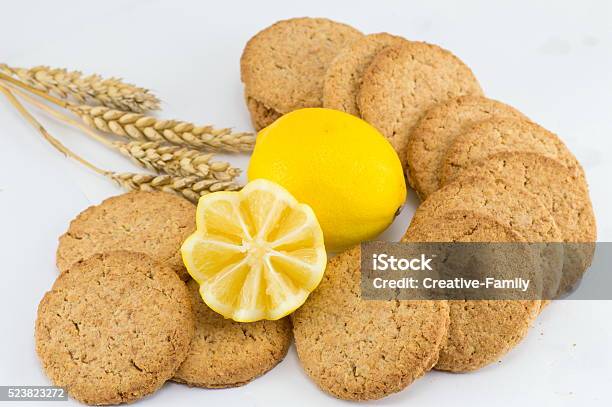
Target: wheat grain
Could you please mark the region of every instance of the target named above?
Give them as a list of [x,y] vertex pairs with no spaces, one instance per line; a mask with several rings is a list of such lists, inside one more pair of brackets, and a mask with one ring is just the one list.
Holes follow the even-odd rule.
[[255,134],[243,132],[233,133],[229,128],[217,129],[211,126],[197,126],[187,122],[172,120],[163,120],[137,113],[127,112],[100,106],[94,107],[83,105],[73,105],[67,107],[77,115],[89,126],[101,131],[136,140],[166,142],[176,145],[188,146],[200,149],[235,152],[252,150],[255,140]]
[[231,166],[228,162],[218,161],[212,161],[213,153],[203,153],[197,150],[191,149],[185,147],[164,145],[160,142],[138,141],[126,142],[116,141],[111,144],[119,151],[126,156],[131,158],[145,168],[158,172],[164,172],[167,174],[177,176],[195,176],[222,181],[230,181],[236,178],[240,173],[240,169]]
[[39,66],[28,69],[11,67],[5,64],[0,64],[0,71],[15,78],[19,79],[27,84],[47,93],[55,95],[63,99],[72,99],[82,104],[97,104],[111,108],[140,113],[159,109],[159,99],[148,90],[125,82],[117,78],[105,79],[96,74],[85,76],[80,71],[71,71],[60,68],[52,68],[45,66]]
[[207,179],[202,179],[196,176],[178,177],[167,175],[153,175],[129,173],[112,173],[108,176],[123,187],[130,190],[159,191],[176,194],[185,198],[197,204],[200,197],[212,192],[225,191],[234,191],[240,189],[240,186],[230,181],[223,181]]

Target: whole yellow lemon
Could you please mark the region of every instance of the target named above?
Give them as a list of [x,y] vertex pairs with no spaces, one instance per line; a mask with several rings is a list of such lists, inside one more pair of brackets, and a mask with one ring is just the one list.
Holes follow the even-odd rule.
[[318,108],[307,108],[294,111],[283,116],[259,133],[248,169],[248,180],[261,178],[270,180],[283,186],[299,201],[307,204],[314,210],[323,231],[326,248],[333,251],[343,249],[362,241],[372,239],[388,227],[406,199],[406,187],[400,160],[389,142],[373,127],[359,118],[337,110]]

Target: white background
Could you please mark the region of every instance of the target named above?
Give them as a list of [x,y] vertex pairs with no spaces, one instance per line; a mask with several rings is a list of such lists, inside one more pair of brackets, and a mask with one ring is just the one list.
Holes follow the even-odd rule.
[[[324,16],[349,23],[367,33],[386,31],[409,38],[437,43],[453,51],[472,67],[488,95],[514,105],[539,123],[560,134],[585,167],[598,223],[600,241],[612,241],[611,194],[610,190],[612,133],[612,3],[589,1],[436,2],[378,1],[204,1],[131,1],[92,2],[62,1],[4,1],[0,10],[0,61],[16,66],[48,65],[118,76],[154,90],[164,101],[161,116],[250,130],[239,78],[239,56],[248,38],[276,20],[296,16]],[[37,303],[56,277],[54,258],[57,237],[66,230],[69,221],[82,209],[120,191],[114,184],[63,158],[40,138],[4,99],[0,97],[0,319],[2,326],[0,353],[0,385],[25,385],[48,384],[34,353],[33,328]],[[497,364],[470,374],[431,373],[402,392],[372,404],[385,405],[577,405],[611,405],[610,386],[612,382],[612,301],[569,301],[555,303],[543,312],[525,341]],[[346,405],[320,392],[301,370],[293,348],[284,362],[268,374],[242,388],[223,390],[192,389],[171,383],[139,405],[256,406],[293,405]],[[104,167],[117,170],[136,169],[129,162],[76,132],[40,115],[49,130],[74,149]],[[413,194],[405,211],[383,237],[396,240],[405,229],[416,204]],[[234,163],[246,168],[248,157],[231,157]]]

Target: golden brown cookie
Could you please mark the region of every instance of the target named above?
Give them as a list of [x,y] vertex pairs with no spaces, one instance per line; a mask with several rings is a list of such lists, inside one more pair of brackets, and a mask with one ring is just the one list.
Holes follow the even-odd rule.
[[[562,242],[596,242],[596,223],[587,186],[582,175],[582,170],[570,169],[558,161],[537,153],[523,152],[503,152],[489,156],[485,159],[466,168],[457,174],[457,179],[476,176],[491,179],[500,179],[509,184],[524,188],[537,195],[550,212],[559,230]],[[593,247],[589,245],[576,245],[566,244],[564,248],[564,259],[560,290],[561,293],[566,293],[572,288],[590,265],[593,254]],[[580,166],[574,160],[573,165]]]
[[195,334],[187,357],[175,374],[173,380],[193,386],[209,388],[221,388],[241,386],[262,375],[277,365],[285,357],[292,340],[291,324],[288,318],[275,321],[264,320],[251,323],[240,323],[224,318],[210,309],[202,300],[199,294],[199,284],[192,279],[187,284],[191,294],[192,307],[196,318]]
[[182,243],[195,229],[195,206],[186,200],[175,195],[161,192],[147,192],[139,191],[124,194],[107,199],[98,205],[90,207],[78,215],[70,224],[68,231],[60,237],[56,257],[57,265],[60,271],[65,271],[74,263],[97,253],[113,250],[128,250],[144,253],[170,267],[184,280],[190,278],[180,256],[179,250]]
[[572,170],[582,171],[576,159],[561,140],[553,133],[536,124],[525,119],[513,118],[496,118],[480,122],[476,124],[457,136],[446,152],[441,169],[441,186],[453,180],[461,170],[486,157],[497,152],[514,151],[535,152],[556,159]]
[[324,76],[328,66],[339,51],[363,36],[359,31],[347,25],[322,18],[295,18],[278,22],[261,31],[249,40],[243,52],[240,63],[241,69],[241,79],[244,84],[246,95],[257,101],[260,106],[248,105],[251,111],[255,110],[259,114],[252,120],[257,123],[265,124],[261,117],[271,118],[303,107],[322,107],[323,84]]
[[367,400],[378,399],[403,389],[430,369],[437,359],[439,350],[446,338],[449,320],[449,310],[447,301],[416,300],[412,301],[373,301],[360,299],[360,248],[356,247],[333,258],[329,263],[322,281],[303,306],[294,313],[293,321],[295,342],[300,361],[306,372],[322,390],[338,398],[349,400]]
[[420,205],[410,223],[417,223],[425,221],[431,217],[438,217],[442,214],[451,210],[469,210],[489,216],[516,231],[530,242],[558,242],[562,241],[560,232],[551,214],[541,202],[539,198],[521,186],[509,184],[497,179],[473,178],[463,177],[447,185],[433,194]]
[[530,243],[543,243],[556,242],[549,245],[543,245],[540,261],[543,282],[544,298],[553,298],[558,289],[561,278],[563,265],[563,246],[557,243],[562,241],[562,236],[550,212],[543,204],[537,196],[529,191],[521,185],[508,184],[498,179],[474,178],[462,177],[435,192],[420,205],[411,221],[411,225],[426,222],[430,218],[442,217],[444,213],[454,210],[467,210],[491,217],[502,224],[513,229]]
[[363,119],[378,129],[391,143],[396,150],[403,165],[407,164],[406,149],[411,129],[422,115],[434,105],[462,95],[482,95],[482,90],[471,70],[458,58],[448,51],[437,46],[421,42],[407,42],[402,45],[387,48],[377,55],[364,73],[358,99],[358,105]]
[[[450,209],[446,211],[441,211],[432,217],[423,222],[413,222],[400,241],[404,242],[524,242],[528,241],[509,226],[504,225],[487,213],[466,209]],[[428,236],[428,240],[417,240]]]
[[249,96],[245,95],[246,104],[250,114],[252,124],[254,128],[258,131],[268,126],[281,116],[281,114],[275,110],[266,106],[261,102],[256,99]]
[[58,277],[51,291],[47,292],[39,304],[35,331],[36,349],[45,372],[56,386],[64,387],[72,397],[86,404],[117,404],[135,401],[157,390],[172,376],[186,357],[194,331],[194,318],[187,289],[175,272],[144,254],[124,251],[116,251],[95,255],[72,265]]
[[405,43],[406,39],[386,33],[378,33],[365,36],[357,40],[341,51],[334,59],[328,68],[325,77],[323,95],[323,107],[344,111],[360,118],[359,108],[357,104],[357,98],[360,88],[363,74],[374,58],[378,53],[388,47]]
[[441,169],[446,152],[458,135],[471,126],[481,121],[499,117],[510,117],[525,118],[519,111],[501,102],[483,97],[466,96],[457,98],[435,106],[427,111],[412,130],[407,146],[408,166],[408,181],[422,200],[440,187]]
[[[540,301],[536,300],[450,300],[450,324],[447,342],[441,350],[435,369],[459,372],[476,370],[496,361],[520,342],[527,334],[540,309]],[[524,238],[507,226],[486,215],[471,211],[449,211],[420,223],[411,225],[402,241],[413,242],[525,242]],[[516,246],[519,250],[524,248],[524,253],[517,253],[521,259],[521,266],[537,268],[536,261],[528,246]]]

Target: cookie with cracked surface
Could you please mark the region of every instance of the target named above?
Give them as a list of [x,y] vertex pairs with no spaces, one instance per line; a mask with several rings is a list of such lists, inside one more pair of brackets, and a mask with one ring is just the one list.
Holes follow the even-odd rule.
[[452,210],[468,210],[491,217],[504,225],[513,229],[530,243],[553,243],[543,245],[540,259],[544,293],[544,298],[552,298],[559,288],[563,266],[563,247],[557,243],[563,241],[562,236],[552,215],[537,196],[529,191],[521,185],[510,184],[498,179],[489,179],[482,177],[463,177],[447,185],[430,195],[418,208],[411,222],[411,227],[419,223],[426,223],[429,218],[437,218]]
[[71,222],[67,232],[59,238],[59,244],[56,255],[57,265],[60,271],[65,271],[73,264],[94,254],[111,250],[127,250],[145,253],[173,269],[183,280],[187,280],[189,276],[184,266],[179,252],[181,244],[195,229],[195,206],[186,200],[170,193],[137,191],[124,194],[107,199],[100,204],[88,208],[82,212]]
[[304,305],[295,312],[293,318],[293,330],[299,359],[306,372],[322,390],[338,398],[349,400],[366,400],[379,399],[404,388],[421,376],[435,364],[441,346],[446,338],[449,320],[449,310],[447,301],[416,300],[412,301],[368,301],[360,299],[360,247],[355,247],[330,260],[321,284],[310,296]]
[[[473,371],[495,362],[514,347],[525,337],[538,314],[541,300],[451,300],[449,304],[450,308],[450,323],[447,341],[441,350],[435,369],[457,372]],[[524,238],[511,228],[486,215],[471,211],[460,210],[442,213],[440,217],[433,217],[424,222],[411,225],[402,240],[406,242],[525,242]],[[531,251],[531,246],[517,246],[515,253],[507,252],[508,256],[517,256],[511,263],[527,270],[537,269],[537,260]],[[519,271],[523,276],[525,271]]]
[[[572,244],[596,242],[596,223],[587,186],[582,175],[582,170],[571,169],[558,161],[540,154],[527,152],[502,152],[490,156],[479,162],[473,164],[458,173],[457,179],[476,176],[491,179],[500,179],[517,187],[524,187],[529,191],[538,195],[541,201],[550,212],[560,232],[562,241],[571,244],[564,244],[564,259],[559,291],[561,295],[569,292],[574,287],[591,263],[594,246],[586,244]],[[554,298],[556,293],[548,293],[548,298]],[[574,165],[580,165],[574,161]]]
[[36,350],[45,372],[54,384],[65,388],[72,397],[86,404],[106,405],[132,402],[154,392],[172,377],[187,355],[194,332],[194,318],[187,289],[175,272],[144,254],[124,251],[116,251],[95,255],[72,265],[59,276],[50,291],[46,293],[39,305],[35,329]]
[[339,51],[354,41],[362,37],[362,33],[348,25],[322,18],[295,18],[280,21],[262,30],[249,40],[242,54],[240,63],[241,79],[244,84],[246,94],[274,113],[283,114],[303,107],[322,107],[323,81],[327,68]]
[[277,119],[283,115],[272,108],[268,107],[261,102],[254,98],[247,95],[245,95],[246,104],[250,114],[252,124],[255,130],[258,131],[270,125]]
[[417,223],[426,222],[428,218],[438,217],[442,214],[451,210],[471,210],[491,217],[516,231],[530,242],[562,242],[561,235],[551,214],[536,195],[531,193],[524,187],[510,184],[498,179],[488,179],[480,177],[462,177],[438,190],[422,203],[417,209],[411,223]]
[[450,52],[437,46],[421,42],[406,41],[403,45],[390,47],[377,54],[364,73],[358,97],[358,104],[362,118],[375,127],[387,138],[396,150],[404,167],[407,160],[407,144],[411,130],[421,116],[434,105],[462,95],[482,95],[482,90],[471,70],[458,58]]
[[467,96],[457,98],[434,106],[422,116],[412,131],[407,145],[408,167],[408,179],[410,184],[417,192],[420,198],[424,199],[440,187],[441,169],[446,152],[458,135],[463,131],[478,122],[499,117],[508,117],[525,118],[520,112],[510,106],[495,100],[482,97],[473,97]]
[[477,123],[456,137],[454,141],[447,151],[441,169],[441,185],[445,185],[453,180],[461,170],[467,168],[473,163],[479,161],[492,154],[500,152],[535,152],[556,159],[567,167],[583,175],[582,169],[574,156],[560,139],[553,133],[534,123],[524,119],[510,118],[496,118]]
[[385,33],[377,33],[364,36],[341,51],[334,59],[328,68],[324,78],[323,107],[344,111],[360,118],[359,108],[357,104],[357,97],[361,84],[363,74],[376,55],[387,47],[402,44],[406,42],[404,38]]
[[276,321],[263,320],[251,323],[240,323],[224,318],[210,309],[202,300],[199,294],[199,285],[195,280],[187,282],[196,321],[195,335],[186,358],[172,380],[194,386],[209,388],[223,388],[241,386],[264,374],[277,365],[285,356],[290,346],[292,337],[290,320],[286,318]]

